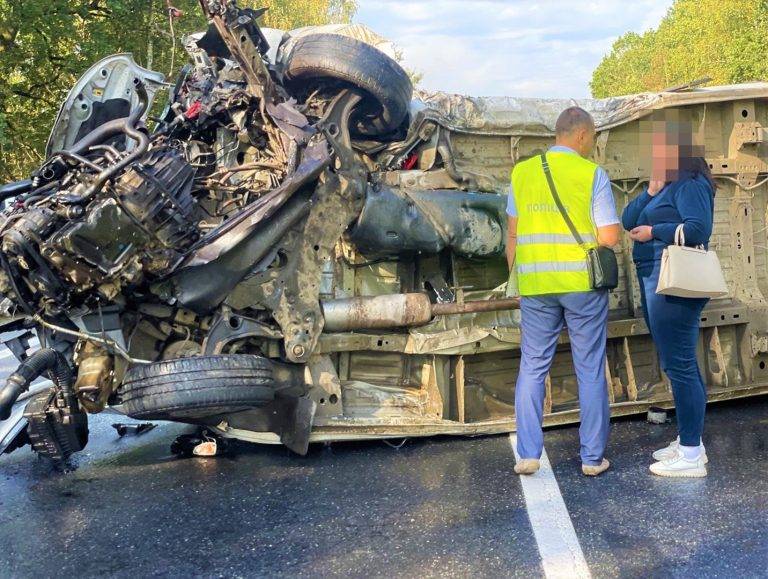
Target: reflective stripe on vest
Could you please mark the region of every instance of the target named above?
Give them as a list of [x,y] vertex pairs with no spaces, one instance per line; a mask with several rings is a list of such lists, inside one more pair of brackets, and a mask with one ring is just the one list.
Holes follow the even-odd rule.
[[581,261],[579,262],[545,262],[525,264],[521,264],[518,268],[518,274],[524,274],[550,272],[582,272],[588,270],[586,261]]
[[[518,235],[517,240],[517,245],[540,244],[574,244],[574,238],[571,233],[565,234],[553,234],[538,234]],[[590,232],[579,232],[585,243],[596,243],[594,233]]]
[[518,216],[516,263],[518,275],[518,287],[521,295],[537,295],[589,291],[591,287],[586,262],[586,249],[596,246],[596,229],[591,218],[592,191],[597,165],[573,153],[561,152],[548,152],[547,157],[558,193],[576,228],[582,236],[586,245],[580,246],[575,240],[554,201],[538,156],[519,163],[514,167],[511,178]]

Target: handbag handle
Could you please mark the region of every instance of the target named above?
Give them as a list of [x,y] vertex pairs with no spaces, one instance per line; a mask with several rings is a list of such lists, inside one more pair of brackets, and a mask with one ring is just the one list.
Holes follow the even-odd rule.
[[684,224],[681,223],[675,230],[675,235],[674,239],[675,245],[685,246]]
[[[685,246],[684,224],[681,223],[675,230],[675,245],[681,246]],[[695,247],[698,249],[705,249],[703,244],[700,244]]]
[[584,243],[583,239],[577,230],[570,217],[567,213],[558,194],[554,183],[549,165],[546,157],[546,153],[542,153],[540,156],[543,170],[552,196],[563,218],[571,233],[579,245],[584,248]]

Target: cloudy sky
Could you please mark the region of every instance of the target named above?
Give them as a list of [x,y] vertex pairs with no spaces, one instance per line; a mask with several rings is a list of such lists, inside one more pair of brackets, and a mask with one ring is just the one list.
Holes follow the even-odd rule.
[[404,53],[406,66],[424,73],[422,88],[480,96],[588,97],[590,75],[617,37],[629,30],[640,32],[656,27],[671,4],[672,0],[418,0],[360,0],[356,21],[367,25],[394,42]]

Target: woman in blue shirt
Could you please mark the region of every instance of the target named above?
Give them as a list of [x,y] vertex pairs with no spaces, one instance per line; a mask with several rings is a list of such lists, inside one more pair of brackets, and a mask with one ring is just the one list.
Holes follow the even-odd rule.
[[707,397],[696,356],[700,315],[708,300],[704,298],[687,298],[656,294],[662,254],[665,247],[674,243],[676,229],[682,223],[686,245],[707,247],[713,228],[715,186],[708,166],[693,143],[692,127],[688,122],[652,121],[652,167],[650,185],[627,206],[623,213],[622,224],[634,241],[633,256],[639,278],[644,316],[659,354],[662,367],[670,380],[675,402],[679,437],[667,447],[654,453],[653,457],[658,461],[649,467],[654,474],[671,477],[706,477],[707,456],[701,440]]

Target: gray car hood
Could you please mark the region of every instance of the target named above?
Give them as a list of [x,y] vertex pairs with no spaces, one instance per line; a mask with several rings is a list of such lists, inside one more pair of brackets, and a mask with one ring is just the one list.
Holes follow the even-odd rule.
[[[81,128],[97,115],[102,116],[106,113],[108,106],[123,100],[127,110],[132,110],[139,102],[133,83],[135,77],[143,80],[148,94],[150,106],[158,89],[162,87],[165,78],[163,74],[146,69],[136,64],[131,54],[116,54],[103,59],[92,66],[76,83],[61,106],[46,147],[46,157],[50,157],[53,152],[68,148],[77,141]],[[99,118],[101,123],[112,119]],[[127,114],[113,117],[121,118]]]

